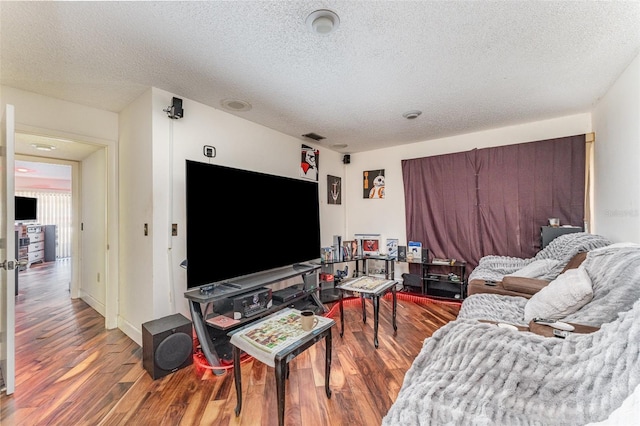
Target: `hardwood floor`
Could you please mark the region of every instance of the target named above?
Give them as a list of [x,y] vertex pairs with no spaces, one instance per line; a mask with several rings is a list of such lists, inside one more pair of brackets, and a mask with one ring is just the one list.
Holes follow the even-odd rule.
[[[71,300],[69,294],[70,262],[60,261],[30,267],[28,272],[20,274],[20,290],[16,300],[16,392],[10,396],[2,396],[0,403],[0,425],[273,425],[278,424],[274,369],[251,359],[242,363],[243,405],[241,416],[235,417],[236,400],[232,368],[219,377],[196,364],[154,381],[142,366],[142,349],[119,330],[105,330],[103,317],[81,300]],[[332,396],[329,400],[324,393],[324,342],[319,343],[290,362],[290,377],[286,384],[285,424],[293,425],[378,425],[398,394],[405,374],[420,349],[425,338],[458,315],[459,306],[452,303],[431,303],[405,299],[398,299],[398,334],[393,336],[390,299],[381,300],[378,350],[374,348],[372,304],[367,301],[367,322],[363,324],[359,300],[345,304],[345,331],[343,339],[339,335],[339,324],[333,330],[333,353],[330,382]],[[335,309],[334,319],[339,323],[339,312]]]

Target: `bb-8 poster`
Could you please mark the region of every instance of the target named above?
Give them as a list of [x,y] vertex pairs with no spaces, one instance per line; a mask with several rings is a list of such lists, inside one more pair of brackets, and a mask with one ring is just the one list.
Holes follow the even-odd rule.
[[384,169],[379,170],[363,171],[363,198],[376,199],[381,199],[385,197],[385,182]]

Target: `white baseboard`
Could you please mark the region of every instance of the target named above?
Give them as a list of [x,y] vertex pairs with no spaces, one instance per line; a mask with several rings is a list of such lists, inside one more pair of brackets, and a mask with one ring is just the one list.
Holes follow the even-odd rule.
[[140,346],[142,346],[142,335],[140,327],[136,327],[132,324],[124,320],[120,317],[118,317],[118,328],[124,332],[131,339]]
[[99,301],[90,295],[85,292],[81,290],[80,291],[80,298],[84,301],[90,306],[104,317],[105,316],[106,308],[104,303]]

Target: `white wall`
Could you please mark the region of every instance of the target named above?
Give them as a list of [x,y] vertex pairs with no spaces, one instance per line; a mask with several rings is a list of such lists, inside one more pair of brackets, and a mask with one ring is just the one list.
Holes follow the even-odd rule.
[[14,105],[16,110],[16,131],[28,133],[43,134],[47,136],[54,136],[59,135],[63,137],[82,141],[106,144],[117,141],[118,129],[118,116],[114,113],[80,105],[5,86],[0,86],[0,96],[3,106],[8,103]]
[[[351,155],[351,164],[346,166],[346,196],[348,204],[346,239],[351,239],[355,233],[381,233],[383,247],[385,238],[399,238],[399,245],[406,245],[406,227],[404,203],[404,189],[401,164],[401,160],[470,150],[474,148],[482,148],[556,138],[591,132],[590,114],[586,113],[484,131],[378,150],[359,153]],[[385,169],[385,199],[364,199],[362,188],[363,171]],[[396,267],[396,279],[402,273],[407,271],[407,264],[399,263]]]
[[106,317],[106,255],[105,257],[107,219],[106,198],[106,179],[107,181],[105,150],[99,150],[82,161],[81,176],[82,187],[86,189],[80,202],[83,214],[82,227],[80,231],[82,252],[81,257],[81,270],[80,274],[81,280],[80,297],[102,315]]
[[593,110],[593,126],[595,133],[595,144],[594,231],[606,236],[616,242],[628,241],[640,243],[640,56],[637,56]]
[[[120,241],[118,292],[118,327],[139,344],[141,344],[141,323],[163,316],[154,316],[154,296],[156,284],[153,274],[153,255],[154,238],[153,217],[154,213],[153,198],[154,188],[152,179],[154,166],[152,162],[153,149],[152,132],[152,90],[148,90],[120,113],[119,156],[119,203],[120,225],[119,229]],[[144,225],[147,224],[148,235],[144,235]]]
[[[180,95],[153,88],[120,113],[120,228],[121,242],[120,271],[120,327],[137,343],[141,342],[141,323],[178,312],[190,317],[187,301],[183,296],[186,289],[186,271],[178,266],[186,258],[185,179],[185,160],[209,161],[203,154],[203,145],[215,145],[217,155],[211,162],[217,164],[297,178],[299,174],[301,145],[305,143],[320,149],[320,167],[321,240],[323,245],[330,245],[334,234],[341,234],[344,227],[343,206],[327,206],[326,185],[327,173],[341,177],[344,170],[339,154],[224,112],[183,98],[184,117],[178,120],[170,119],[163,110],[171,104],[172,97]],[[178,224],[178,236],[170,237],[171,223]],[[149,237],[144,237],[142,231],[144,223],[149,223]],[[212,199],[212,203],[224,201]],[[270,213],[265,209],[264,217]]]

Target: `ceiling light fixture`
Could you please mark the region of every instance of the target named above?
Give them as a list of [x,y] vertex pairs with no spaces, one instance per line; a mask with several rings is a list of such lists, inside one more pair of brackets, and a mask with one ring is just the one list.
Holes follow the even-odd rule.
[[340,20],[337,14],[330,10],[324,9],[320,9],[309,14],[305,21],[308,28],[311,32],[321,35],[326,35],[336,30],[339,26]]
[[225,99],[221,101],[221,104],[225,109],[235,111],[242,111],[240,112],[248,111],[252,109],[252,105],[246,101],[235,99]]
[[343,143],[341,144],[336,144],[332,145],[333,148],[338,149],[343,149],[347,147],[348,145]]
[[416,118],[422,114],[422,112],[417,110],[414,110],[406,112],[403,115],[404,118],[409,119],[411,120]]
[[37,150],[49,152],[56,149],[56,147],[51,145],[41,144],[32,144],[31,146]]

